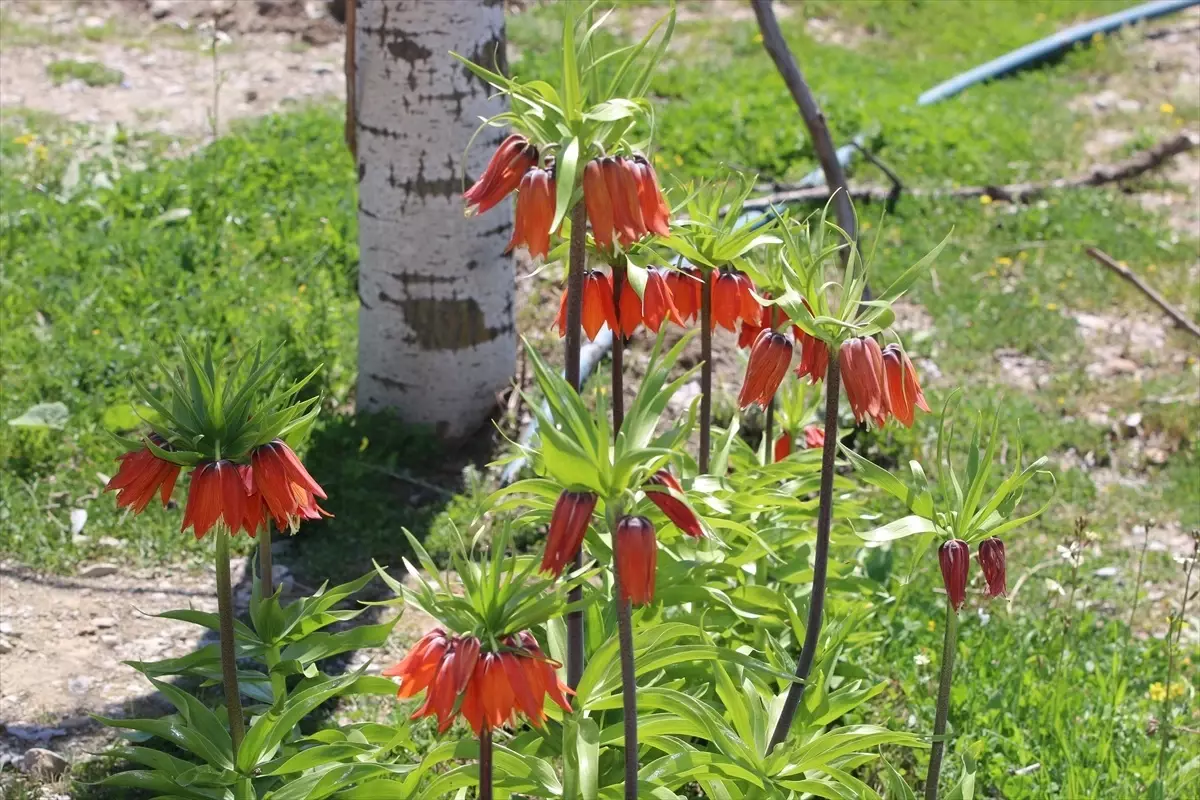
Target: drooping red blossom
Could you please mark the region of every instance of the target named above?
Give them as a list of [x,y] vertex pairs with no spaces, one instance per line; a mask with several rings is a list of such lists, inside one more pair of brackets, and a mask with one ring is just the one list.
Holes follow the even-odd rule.
[[712,288],[712,320],[714,328],[718,325],[732,332],[736,329],[741,308],[740,281],[734,273],[728,270],[720,270],[711,272]]
[[[741,323],[738,341],[738,348],[745,349],[751,347],[761,331],[765,328],[778,328],[786,324],[789,320],[787,314],[781,309],[775,306],[760,307],[760,318],[757,323],[745,321]],[[794,332],[800,330],[793,325]]]
[[1006,565],[1005,546],[1001,539],[994,537],[990,537],[979,543],[977,550],[977,557],[987,584],[989,597],[1006,596]]
[[792,453],[793,442],[791,434],[786,432],[779,436],[776,440],[773,447],[773,461],[778,462],[787,458]]
[[553,510],[543,558],[540,569],[559,577],[567,563],[574,559],[581,546],[598,499],[596,493],[588,492],[563,491],[560,495]]
[[957,612],[965,602],[965,594],[968,577],[970,558],[969,547],[967,543],[960,539],[954,539],[943,543],[939,549],[939,560],[945,588],[953,608]]
[[643,221],[648,231],[662,237],[669,237],[669,224],[670,210],[664,198],[655,172],[650,162],[638,154],[630,161],[631,171],[634,176]]
[[790,365],[792,354],[792,342],[788,336],[769,329],[763,329],[752,347],[742,388],[738,399],[739,407],[743,410],[756,403],[765,408],[769,405]]
[[823,448],[825,439],[823,427],[813,424],[805,427],[804,432],[806,448],[811,449]]
[[645,604],[653,601],[657,559],[657,545],[654,526],[647,518],[639,516],[625,516],[618,522],[615,534],[617,538],[617,559],[620,572],[621,598],[635,604]]
[[223,522],[232,535],[242,528],[245,517],[245,504],[248,498],[244,482],[236,464],[227,459],[214,462],[204,462],[196,466],[191,475],[191,483],[180,531],[192,526],[197,539],[201,538],[219,521]]
[[549,252],[550,228],[555,216],[556,188],[554,176],[549,170],[534,167],[528,170],[520,181],[512,236],[506,248],[506,253],[518,247],[525,247],[533,259],[545,258]]
[[671,491],[646,491],[646,495],[674,525],[689,536],[701,539],[704,535],[704,530],[696,514],[683,500],[671,493],[683,496],[682,487],[674,475],[667,469],[661,469],[648,479],[648,484],[665,488]]
[[254,449],[251,454],[251,478],[245,482],[246,494],[251,495],[258,494],[266,505],[277,526],[281,531],[290,528],[294,530],[301,520],[308,520],[331,516],[317,504],[316,498],[326,499],[327,495],[322,488],[311,476],[288,445],[279,439]]
[[557,678],[556,664],[547,658],[529,631],[501,638],[501,651],[481,652],[481,642],[473,635],[449,636],[439,628],[426,634],[401,662],[383,672],[384,676],[401,678],[396,697],[405,700],[424,690],[427,698],[411,717],[437,716],[439,731],[445,731],[460,712],[476,733],[514,723],[518,711],[526,715],[532,724],[540,727],[545,723],[544,702],[547,695],[568,713],[571,708],[566,696],[571,691]]
[[622,247],[627,247],[641,239],[647,232],[638,195],[637,181],[630,167],[630,162],[622,157],[606,157],[601,160],[601,170],[612,205],[614,225],[618,240]]
[[702,284],[703,277],[696,267],[685,267],[680,269],[668,271],[665,281],[681,320],[686,323],[695,319],[700,310]]
[[890,411],[885,379],[882,354],[876,340],[871,337],[856,337],[844,342],[840,351],[842,379],[846,394],[857,422],[862,423],[868,416],[880,427],[885,423]]
[[[604,325],[608,325],[611,331],[616,329],[616,314],[613,302],[613,293],[611,280],[607,274],[597,270],[590,270],[585,272],[581,320],[583,331],[589,340],[593,340]],[[564,289],[554,326],[558,328],[560,337],[565,336],[568,291]]]
[[467,203],[466,212],[468,216],[484,213],[494,207],[518,186],[526,172],[538,163],[538,151],[522,136],[514,134],[506,138],[491,158],[483,174],[463,195]]
[[584,167],[583,188],[584,204],[592,229],[593,237],[598,247],[608,252],[613,248],[614,214],[613,204],[602,169],[601,159],[593,159]]
[[[170,499],[180,471],[180,466],[159,458],[147,446],[137,450],[124,453],[116,459],[121,463],[117,473],[106,484],[105,491],[117,491],[116,503],[118,508],[131,507],[135,513],[141,513],[157,492],[164,507]],[[157,447],[164,450],[170,449],[167,442],[155,434],[151,434],[149,439]]]
[[253,480],[253,471],[251,465],[238,465],[239,476],[247,494],[244,506],[242,528],[250,537],[254,538],[261,527],[267,523],[269,511],[264,499]]
[[892,343],[883,348],[882,356],[889,407],[893,416],[906,427],[912,427],[915,415],[914,407],[929,413],[930,409],[923,394],[916,371],[907,355],[898,344]]
[[734,273],[738,281],[739,301],[739,317],[745,322],[755,325],[762,325],[763,315],[763,308],[754,297],[754,285],[747,275],[739,271]]
[[622,335],[627,339],[632,336],[643,321],[643,302],[630,282],[626,279],[622,284],[617,311],[618,321]]
[[650,331],[657,333],[665,320],[669,320],[675,324],[683,327],[683,322],[675,305],[662,270],[651,268],[648,272],[647,282],[644,290],[642,319],[645,325]]

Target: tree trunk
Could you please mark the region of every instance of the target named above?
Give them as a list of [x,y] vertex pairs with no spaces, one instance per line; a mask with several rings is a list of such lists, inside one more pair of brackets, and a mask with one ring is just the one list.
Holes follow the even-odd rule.
[[451,50],[488,67],[506,71],[503,0],[358,0],[356,20],[358,182],[359,186],[360,297],[358,409],[394,409],[405,422],[432,426],[442,437],[458,439],[477,430],[496,404],[497,393],[509,385],[515,368],[514,277],[512,261],[503,252],[511,233],[511,203],[507,201],[480,218],[464,218],[462,192],[481,172],[507,131],[487,127],[466,150],[480,118],[507,111],[507,103],[448,54]]

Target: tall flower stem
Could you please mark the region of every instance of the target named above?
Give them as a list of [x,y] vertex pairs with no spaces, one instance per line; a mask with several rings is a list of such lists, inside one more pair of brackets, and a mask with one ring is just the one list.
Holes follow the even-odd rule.
[[[624,338],[622,330],[614,330],[611,363],[612,423],[614,440],[623,423],[624,411],[623,374],[623,360]],[[620,303],[620,298],[626,276],[626,267],[614,264],[612,269],[613,275],[613,295],[614,307],[619,309]]]
[[228,714],[233,753],[235,758],[244,735],[244,722],[237,677],[235,646],[233,599],[230,572],[229,537],[223,526],[217,531],[215,563],[218,601],[220,656],[224,693]]
[[618,520],[621,515],[618,505],[614,503],[608,516],[609,528],[612,534],[614,593],[618,630],[619,658],[621,671],[624,719],[624,800],[637,800],[638,746],[637,714],[631,603],[622,597],[622,579],[619,554],[619,539],[616,533]]
[[945,748],[944,738],[947,723],[951,684],[956,648],[958,624],[958,615],[948,597],[947,609],[939,686],[934,727],[934,740],[932,744],[929,767],[925,787],[925,800],[937,800],[939,779]]
[[258,535],[258,548],[261,594],[263,598],[268,598],[274,595],[273,576],[271,523],[269,519]]
[[492,733],[490,728],[484,724],[479,739],[479,787],[478,796],[479,800],[493,800],[493,752]]
[[707,270],[702,275],[700,320],[701,328],[701,357],[702,361],[701,380],[700,436],[698,467],[701,474],[706,474],[709,468],[711,444],[712,374],[712,270]]
[[[571,213],[571,234],[569,246],[569,256],[567,294],[565,373],[566,380],[577,391],[581,389],[580,370],[581,328],[584,275],[586,267],[586,211],[583,203],[578,201]],[[567,682],[572,689],[576,688],[582,676],[584,665],[584,619],[582,609],[567,614]],[[578,603],[582,598],[582,587],[576,587],[569,592],[570,603]],[[576,555],[573,569],[579,570],[583,563],[582,547]]]
[[1192,575],[1197,561],[1200,556],[1200,536],[1193,532],[1193,553],[1187,567],[1184,590],[1179,614],[1173,618],[1167,632],[1168,666],[1162,717],[1160,729],[1161,741],[1157,769],[1157,779],[1160,786],[1165,792],[1165,781],[1168,745],[1171,737],[1172,691],[1175,666],[1175,646],[1182,632],[1190,590]]
[[771,464],[774,458],[774,444],[773,440],[774,436],[773,432],[776,407],[776,400],[773,396],[765,411],[765,416],[763,433],[764,453],[763,462],[764,466]]
[[840,394],[840,375],[838,352],[831,348],[825,381],[826,391],[826,402],[817,530],[814,560],[812,589],[804,640],[795,670],[796,681],[789,688],[783,709],[767,749],[768,753],[786,739],[805,689],[806,683],[813,663],[822,625],[827,573],[829,544],[832,520],[833,484],[838,433],[838,417]]

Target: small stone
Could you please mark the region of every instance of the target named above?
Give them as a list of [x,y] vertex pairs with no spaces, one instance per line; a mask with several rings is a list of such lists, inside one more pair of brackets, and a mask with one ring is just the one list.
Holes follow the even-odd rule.
[[67,682],[67,688],[69,693],[77,695],[86,694],[94,683],[96,679],[90,676],[85,676],[81,675],[70,678]]
[[0,623],[0,635],[20,635],[16,634],[13,625],[9,622],[5,621]]
[[97,541],[98,546],[107,547],[118,549],[123,548],[127,545],[125,541],[111,536],[102,536]]
[[97,617],[92,620],[92,624],[99,629],[106,629],[115,627],[117,624],[117,620],[111,617],[103,616],[105,617]]
[[0,654],[6,654],[11,652],[14,648],[13,644],[6,638],[0,636]]
[[88,518],[88,513],[85,509],[77,508],[71,510],[69,515],[70,523],[70,528],[72,535],[76,535],[80,534],[87,522]]
[[44,748],[31,748],[25,752],[22,761],[22,768],[24,772],[46,779],[56,779],[65,773],[70,765],[67,759],[55,752]]
[[84,27],[90,29],[98,29],[104,27],[105,23],[105,19],[95,16],[88,16],[84,22]]
[[115,648],[120,642],[120,638],[113,634],[104,634],[99,637],[99,641],[110,648]]
[[312,72],[318,75],[332,74],[334,72],[333,67],[328,64],[322,63],[316,63],[311,68]]
[[1156,465],[1163,465],[1167,463],[1169,459],[1169,453],[1164,449],[1157,447],[1146,447],[1144,451],[1147,461]]
[[77,573],[78,577],[87,578],[96,578],[109,576],[119,572],[119,568],[115,564],[107,563],[97,563],[84,568]]
[[258,98],[258,92],[253,89],[247,89],[244,93],[244,98],[245,102],[250,103],[255,102]]
[[1126,427],[1132,430],[1136,430],[1142,422],[1143,416],[1141,413],[1137,412],[1130,414],[1125,418],[1124,423]]
[[174,4],[174,0],[150,0],[149,6],[149,10],[152,16],[156,19],[162,19],[172,14]]

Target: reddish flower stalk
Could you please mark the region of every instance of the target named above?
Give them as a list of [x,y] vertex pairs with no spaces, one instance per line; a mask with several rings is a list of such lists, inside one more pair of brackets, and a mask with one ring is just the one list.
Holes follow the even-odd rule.
[[[146,446],[138,450],[123,453],[116,459],[121,463],[117,473],[106,484],[105,491],[117,491],[116,503],[119,508],[130,507],[135,514],[142,512],[157,492],[162,503],[165,508],[174,489],[181,467],[160,458]],[[149,438],[158,449],[170,449],[167,441],[152,433]]]
[[964,602],[970,560],[968,543],[959,539],[946,541],[939,549],[939,560],[947,595],[946,615],[941,670],[934,727],[934,735],[925,787],[925,800],[936,800],[941,769],[944,753],[950,694],[957,638],[958,612]]
[[704,531],[696,514],[678,495],[682,496],[683,492],[681,485],[672,473],[666,469],[661,469],[648,479],[648,484],[664,488],[669,491],[646,490],[646,495],[675,526],[688,535],[697,538],[704,538]]
[[591,492],[564,491],[560,496],[553,510],[543,558],[540,569],[557,577],[561,575],[567,563],[573,560],[579,551],[598,500],[597,495]]
[[1001,539],[994,537],[990,537],[979,543],[977,550],[977,558],[987,584],[989,597],[994,597],[1006,596],[1006,565],[1005,546]]

